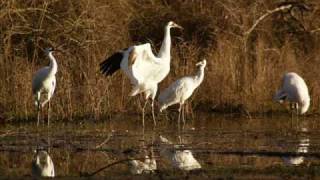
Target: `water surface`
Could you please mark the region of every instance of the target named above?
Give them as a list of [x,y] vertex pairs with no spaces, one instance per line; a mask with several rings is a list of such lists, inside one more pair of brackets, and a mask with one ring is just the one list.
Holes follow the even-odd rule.
[[[110,120],[93,121],[81,120],[70,123],[64,123],[57,120],[53,121],[49,129],[44,125],[38,128],[32,123],[8,124],[0,128],[0,174],[4,177],[15,177],[19,176],[30,177],[33,152],[36,148],[48,149],[55,165],[56,175],[60,177],[77,177],[90,174],[107,165],[127,158],[127,154],[122,152],[133,151],[136,158],[144,156],[146,151],[158,157],[157,160],[159,171],[151,175],[135,176],[130,174],[126,163],[118,163],[94,175],[94,177],[105,176],[117,178],[178,178],[226,178],[230,177],[279,179],[291,177],[304,178],[319,177],[320,171],[319,161],[320,155],[319,147],[320,137],[318,117],[293,117],[285,115],[273,117],[237,118],[226,115],[213,115],[202,114],[188,120],[183,130],[178,130],[176,120],[163,118],[158,124],[156,129],[152,129],[152,120],[148,118],[144,131],[141,126],[140,116],[129,116],[125,118],[121,115],[116,115]],[[178,144],[185,144],[184,148],[190,149],[203,167],[201,171],[187,173],[173,170],[170,164],[159,157],[159,151],[156,138],[161,135]]]

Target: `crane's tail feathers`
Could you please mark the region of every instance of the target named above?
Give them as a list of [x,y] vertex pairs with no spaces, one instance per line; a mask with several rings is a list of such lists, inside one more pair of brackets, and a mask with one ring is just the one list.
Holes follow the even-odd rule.
[[123,53],[122,52],[119,52],[115,53],[102,62],[100,64],[100,69],[101,73],[107,75],[105,76],[113,75],[116,71],[120,69],[120,67],[121,61],[123,57]]

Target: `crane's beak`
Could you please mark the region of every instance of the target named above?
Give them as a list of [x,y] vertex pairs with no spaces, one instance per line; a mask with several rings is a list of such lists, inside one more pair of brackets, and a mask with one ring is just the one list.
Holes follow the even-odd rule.
[[42,51],[46,52],[50,52],[53,51],[53,48],[49,47],[51,48],[46,48]]
[[182,30],[185,29],[183,27],[175,23],[174,22],[173,27],[178,28]]

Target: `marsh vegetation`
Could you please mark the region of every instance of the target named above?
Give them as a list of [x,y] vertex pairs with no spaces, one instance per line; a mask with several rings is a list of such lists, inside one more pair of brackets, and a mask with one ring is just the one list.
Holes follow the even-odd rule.
[[[181,143],[191,150],[203,168],[199,171],[188,173],[172,170],[167,162],[157,159],[159,171],[154,174],[133,177],[129,173],[124,162],[100,172],[95,176],[112,176],[122,178],[231,178],[235,177],[252,178],[306,178],[319,177],[319,131],[318,114],[320,110],[320,17],[320,1],[316,0],[278,0],[274,1],[264,0],[217,0],[213,1],[201,0],[186,1],[182,0],[43,0],[0,0],[0,125],[0,176],[10,177],[29,176],[33,149],[41,147],[49,150],[54,163],[57,176],[64,177],[87,175],[106,165],[126,158],[123,152],[128,150],[139,151],[146,147],[154,147],[155,156],[159,155],[159,148],[153,142],[155,137],[162,135]],[[168,108],[166,113],[156,113],[157,125],[156,129],[152,130],[151,114],[147,114],[146,129],[142,131],[140,112],[143,102],[137,97],[128,97],[131,88],[128,78],[122,73],[117,73],[109,78],[104,77],[99,71],[99,63],[118,50],[136,44],[150,42],[155,52],[159,50],[163,36],[163,27],[171,19],[183,27],[184,31],[172,31],[171,69],[169,74],[158,89],[163,89],[180,77],[191,74],[196,70],[195,63],[205,58],[208,62],[204,81],[189,100],[186,109],[188,116],[185,129],[181,132],[176,128],[177,107]],[[43,50],[49,46],[60,51],[54,52],[58,63],[57,86],[51,105],[51,120],[50,129],[42,125],[35,129],[37,117],[31,90],[31,80],[35,71],[50,63]],[[309,88],[311,99],[310,109],[305,116],[291,116],[286,109],[272,102],[272,98],[279,86],[283,73],[293,71],[302,76]],[[291,157],[299,157],[299,165],[287,165]],[[299,152],[300,142],[307,142],[307,152]],[[44,110],[42,117],[46,118]]]
[[272,103],[272,97],[280,83],[280,79],[285,72],[295,71],[306,80],[311,96],[311,113],[319,112],[319,50],[320,23],[318,18],[320,4],[317,0],[307,1],[292,0],[297,5],[292,8],[270,14],[261,21],[258,19],[270,11],[287,4],[283,0],[275,1],[232,1],[234,0],[208,2],[203,0],[191,1],[151,1],[147,0],[129,1],[47,0],[43,1],[27,0],[1,1],[0,27],[0,118],[7,120],[29,120],[35,117],[34,104],[31,96],[31,81],[33,73],[40,67],[48,64],[48,60],[43,51],[44,47],[53,47],[62,51],[55,54],[58,61],[57,88],[52,103],[52,112],[56,118],[71,120],[81,117],[96,119],[109,117],[116,112],[136,113],[138,105],[136,100],[127,96],[130,89],[129,81],[122,73],[118,73],[111,78],[106,78],[99,73],[99,63],[115,51],[137,43],[151,42],[155,51],[159,50],[163,35],[163,27],[171,19],[184,27],[184,32],[176,31],[172,32],[173,40],[171,70],[167,78],[160,85],[160,90],[178,78],[195,71],[194,64],[203,58],[208,59],[208,69],[202,86],[192,98],[186,111],[190,112],[191,108],[211,112],[236,112],[242,109],[251,112],[285,111]]

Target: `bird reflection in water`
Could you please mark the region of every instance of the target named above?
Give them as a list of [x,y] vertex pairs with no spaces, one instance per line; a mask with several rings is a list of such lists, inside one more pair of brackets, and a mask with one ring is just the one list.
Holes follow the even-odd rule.
[[36,178],[45,177],[55,177],[54,165],[52,160],[47,151],[41,150],[37,150],[36,149],[34,158],[32,162],[32,176]]
[[159,136],[160,154],[160,156],[165,158],[166,159],[171,162],[171,164],[174,168],[182,170],[187,171],[198,169],[202,168],[201,167],[200,163],[195,159],[191,151],[186,149],[180,149],[184,147],[181,145],[175,145],[170,141],[164,137],[163,136]]

